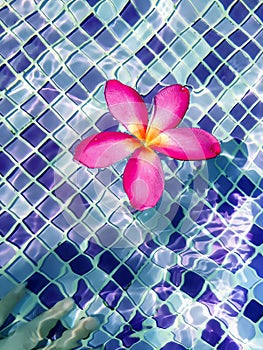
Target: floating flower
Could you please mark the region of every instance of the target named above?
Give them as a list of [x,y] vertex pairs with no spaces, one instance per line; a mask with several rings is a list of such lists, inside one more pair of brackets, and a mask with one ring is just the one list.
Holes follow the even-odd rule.
[[85,139],[77,146],[74,157],[77,161],[90,168],[103,168],[130,156],[124,171],[123,180],[124,189],[128,196],[132,206],[139,210],[144,210],[155,206],[162,195],[164,188],[164,175],[160,159],[156,151],[173,158],[180,160],[201,160],[216,157],[220,152],[220,145],[217,139],[209,133],[199,128],[176,128],[184,117],[189,104],[189,92],[187,88],[178,84],[165,87],[155,96],[153,112],[148,123],[148,112],[142,97],[132,88],[116,80],[111,80],[106,83],[105,90],[105,98],[110,112],[127,130],[130,134],[119,132],[102,132],[91,136]]

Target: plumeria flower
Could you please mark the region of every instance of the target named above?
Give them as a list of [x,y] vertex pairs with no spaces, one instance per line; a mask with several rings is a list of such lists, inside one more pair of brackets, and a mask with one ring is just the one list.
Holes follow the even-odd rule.
[[130,157],[125,168],[123,178],[123,186],[132,206],[139,211],[154,207],[161,197],[164,190],[164,174],[158,152],[178,160],[200,160],[212,158],[218,155],[221,151],[219,142],[213,135],[199,128],[177,128],[187,111],[189,103],[189,90],[185,87],[178,84],[165,87],[155,95],[152,114],[148,122],[148,111],[142,97],[132,88],[115,79],[106,82],[105,91],[105,97],[110,113],[126,128],[129,133],[115,132],[100,132],[85,139],[77,146],[74,158],[82,164],[90,168],[104,168],[127,157]]

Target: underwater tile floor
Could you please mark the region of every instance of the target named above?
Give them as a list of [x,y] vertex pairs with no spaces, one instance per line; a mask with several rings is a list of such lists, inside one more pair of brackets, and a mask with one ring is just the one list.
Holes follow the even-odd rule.
[[[65,297],[72,296],[77,307],[65,320],[69,325],[78,316],[99,315],[102,326],[80,345],[79,349],[184,350],[260,350],[263,343],[263,194],[263,129],[262,125],[263,5],[260,0],[184,0],[180,1],[74,0],[0,0],[0,171],[1,175],[0,194],[0,299],[19,283],[27,281],[28,295],[1,329],[4,336],[13,329],[12,323],[18,313],[20,321],[30,320]],[[107,79],[117,79],[137,89],[148,104],[162,87],[176,83],[185,84],[191,89],[190,107],[184,119],[185,126],[201,127],[216,136],[221,141],[222,153],[217,158],[201,162],[163,161],[166,182],[164,195],[156,207],[140,213],[130,206],[122,187],[123,161],[106,169],[88,169],[73,161],[73,153],[80,140],[98,131],[117,130],[118,124],[108,112],[103,93]],[[56,338],[65,327],[60,323],[50,336]]]

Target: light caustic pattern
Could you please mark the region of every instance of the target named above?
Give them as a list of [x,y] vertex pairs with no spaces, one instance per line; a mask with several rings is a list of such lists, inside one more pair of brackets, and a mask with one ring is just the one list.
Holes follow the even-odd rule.
[[[46,1],[0,1],[0,114],[0,170],[1,174],[0,195],[0,299],[25,280],[30,294],[14,311],[21,321],[30,320],[66,297],[72,297],[77,306],[64,321],[73,328],[74,321],[82,317],[97,315],[102,323],[100,327],[78,349],[99,348],[114,350],[121,348],[134,350],[151,349],[238,349],[255,350],[261,348],[263,303],[262,238],[263,221],[262,172],[262,90],[263,6],[260,1],[199,0],[169,1],[110,0]],[[73,155],[80,141],[93,134],[106,131],[125,131],[108,111],[104,96],[105,82],[116,79],[138,91],[148,106],[152,104],[154,96],[164,87],[175,84],[186,86],[190,89],[190,104],[182,126],[200,128],[212,134],[220,141],[222,152],[217,158],[201,161],[183,162],[160,156],[166,181],[162,198],[155,207],[141,212],[131,207],[122,186],[122,176],[127,159],[103,169],[88,169],[73,161]],[[12,329],[14,318],[10,316],[2,328],[3,337]],[[48,337],[59,337],[66,324],[60,323]]]

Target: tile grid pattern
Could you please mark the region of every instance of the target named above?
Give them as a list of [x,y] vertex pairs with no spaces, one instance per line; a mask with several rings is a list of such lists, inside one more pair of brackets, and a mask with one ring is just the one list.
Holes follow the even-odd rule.
[[[79,308],[76,313],[96,314],[98,310],[104,315],[102,328],[88,342],[91,349],[105,345],[106,350],[122,348],[141,349],[254,349],[259,348],[262,335],[262,230],[263,226],[262,199],[262,104],[260,100],[262,73],[262,30],[263,8],[260,2],[239,1],[233,4],[229,1],[161,1],[54,1],[19,1],[2,2],[0,10],[0,82],[1,96],[0,153],[1,187],[0,242],[1,296],[17,283],[27,280],[29,289],[37,296],[35,307],[30,298],[21,311],[25,318],[29,319],[67,295],[73,296]],[[134,212],[128,205],[122,190],[121,179],[125,162],[104,170],[89,171],[72,162],[72,153],[80,139],[100,130],[115,129],[119,127],[107,112],[103,95],[104,81],[111,78],[117,78],[137,88],[148,103],[162,86],[178,82],[192,86],[191,106],[185,119],[187,125],[199,126],[215,134],[222,142],[223,154],[218,158],[205,163],[186,164],[163,159],[166,178],[166,192],[157,208],[142,213]]]

